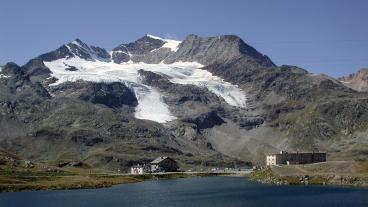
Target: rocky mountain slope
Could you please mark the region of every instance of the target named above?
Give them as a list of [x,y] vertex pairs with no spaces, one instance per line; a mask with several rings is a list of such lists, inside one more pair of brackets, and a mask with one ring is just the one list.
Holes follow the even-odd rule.
[[348,76],[339,78],[339,79],[342,83],[348,87],[353,89],[357,91],[362,91],[367,92],[368,90],[368,69],[366,68],[362,68],[364,69],[360,69],[357,73],[351,74]]
[[111,51],[87,44],[78,39],[62,46],[55,50],[32,59],[22,67],[9,62],[0,73],[0,147],[29,159],[46,160],[76,159],[98,167],[113,168],[125,168],[137,163],[142,163],[163,154],[176,158],[184,166],[200,165],[211,166],[242,164],[249,162],[262,165],[265,154],[281,150],[304,151],[327,151],[330,159],[349,159],[362,160],[367,159],[368,135],[368,97],[347,87],[339,81],[325,75],[314,74],[294,66],[276,66],[269,58],[247,44],[237,36],[227,35],[212,37],[187,36],[183,41],[169,40],[147,35],[131,43],[119,45]]

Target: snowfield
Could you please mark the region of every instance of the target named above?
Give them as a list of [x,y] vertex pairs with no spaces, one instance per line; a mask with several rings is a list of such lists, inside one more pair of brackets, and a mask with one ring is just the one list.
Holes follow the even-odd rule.
[[[238,107],[246,107],[246,98],[245,93],[236,86],[224,81],[218,77],[205,70],[200,69],[203,65],[193,62],[178,62],[171,64],[163,64],[127,63],[117,64],[113,62],[106,62],[97,60],[93,61],[89,61],[76,57],[66,59],[66,58],[44,63],[52,72],[51,76],[56,77],[58,81],[50,85],[57,85],[69,81],[73,82],[79,80],[95,82],[123,82],[128,87],[133,90],[137,98],[138,102],[135,112],[135,117],[139,119],[146,119],[161,123],[169,122],[177,118],[171,114],[168,106],[163,101],[160,91],[150,86],[141,83],[139,76],[138,70],[142,69],[144,70],[166,75],[168,76],[171,82],[179,84],[192,84],[197,86],[204,87],[218,96],[221,97],[230,105]],[[72,66],[77,68],[77,71],[70,71],[65,69]]]
[[179,46],[179,44],[182,42],[180,41],[169,39],[165,39],[155,36],[148,34],[146,35],[149,37],[155,39],[161,40],[165,42],[167,42],[160,48],[169,48],[171,51],[176,52],[178,50]]

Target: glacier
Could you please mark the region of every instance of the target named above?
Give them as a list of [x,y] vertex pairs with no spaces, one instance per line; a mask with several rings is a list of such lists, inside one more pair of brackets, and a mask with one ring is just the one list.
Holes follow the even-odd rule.
[[[150,86],[143,84],[140,80],[138,71],[141,69],[165,75],[169,77],[170,82],[180,84],[190,84],[206,88],[213,93],[222,98],[231,106],[246,108],[246,97],[245,92],[241,90],[238,86],[229,83],[207,71],[202,69],[203,65],[195,62],[177,62],[170,64],[166,64],[162,63],[156,64],[136,63],[130,62],[118,64],[111,61],[110,62],[97,60],[87,60],[77,57],[71,58],[64,58],[49,62],[44,61],[45,66],[51,70],[51,76],[57,78],[56,82],[51,84],[50,86],[59,84],[70,81],[72,82],[80,80],[95,82],[122,82],[128,87],[133,90],[137,98],[138,102],[134,115],[138,119],[144,119],[154,121],[160,123],[165,123],[176,119],[176,117],[171,113],[167,104],[163,100],[160,91]],[[65,69],[72,66],[77,68],[77,71],[71,71]]]

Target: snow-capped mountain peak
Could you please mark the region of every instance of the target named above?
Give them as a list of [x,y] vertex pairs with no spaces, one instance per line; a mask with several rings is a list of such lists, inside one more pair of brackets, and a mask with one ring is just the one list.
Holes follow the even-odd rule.
[[146,119],[162,123],[170,121],[180,117],[176,110],[172,111],[165,99],[166,93],[155,86],[142,82],[140,70],[147,71],[167,78],[167,88],[171,84],[184,85],[206,91],[216,97],[221,102],[234,107],[246,108],[246,93],[237,86],[225,81],[221,78],[202,68],[218,61],[230,60],[232,58],[238,58],[243,55],[246,60],[250,59],[259,61],[267,65],[274,65],[255,50],[250,54],[242,52],[238,39],[231,36],[222,38],[220,42],[218,37],[202,38],[195,36],[188,36],[183,42],[163,38],[148,34],[133,42],[120,44],[110,52],[98,47],[88,45],[79,39],[73,41],[52,52],[42,55],[38,58],[48,70],[44,71],[57,80],[51,87],[67,82],[84,81],[98,83],[102,82],[106,83],[119,82],[126,85],[136,96],[138,103],[136,107],[135,118]]

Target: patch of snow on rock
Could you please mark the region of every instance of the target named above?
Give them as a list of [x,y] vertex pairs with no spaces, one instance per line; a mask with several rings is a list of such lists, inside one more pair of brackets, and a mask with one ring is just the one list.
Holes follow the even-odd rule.
[[147,35],[147,36],[154,39],[158,39],[163,41],[166,43],[161,47],[164,48],[169,48],[171,51],[176,52],[178,50],[179,46],[179,44],[182,42],[180,41],[169,39],[165,39],[155,36],[148,34]]
[[[7,76],[3,74],[0,74],[0,78],[0,79],[3,78],[3,79],[10,78],[10,76]],[[0,73],[2,72],[2,66],[0,66]]]
[[7,75],[0,74],[0,79],[3,79],[10,78],[10,76],[5,76]]

